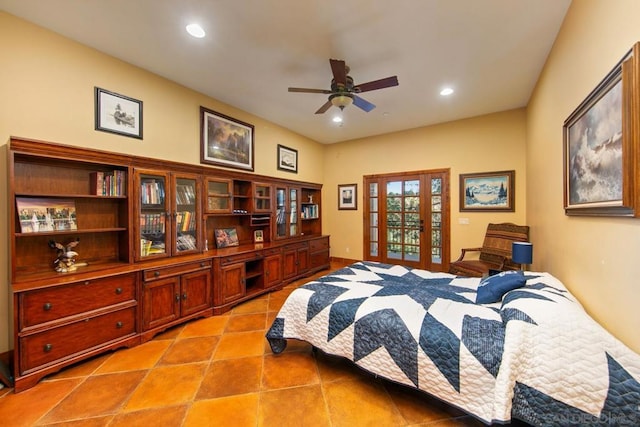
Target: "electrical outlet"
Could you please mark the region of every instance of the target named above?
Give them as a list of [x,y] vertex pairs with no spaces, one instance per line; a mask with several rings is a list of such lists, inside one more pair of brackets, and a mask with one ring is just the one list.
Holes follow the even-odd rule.
[[350,252],[350,248],[348,247],[346,247],[346,253],[349,253]]
[[471,222],[469,222],[469,218],[459,218],[458,220],[459,224],[467,225]]

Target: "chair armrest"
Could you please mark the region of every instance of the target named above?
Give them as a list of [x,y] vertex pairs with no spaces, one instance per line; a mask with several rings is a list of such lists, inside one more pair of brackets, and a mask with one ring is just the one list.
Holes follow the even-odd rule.
[[474,248],[462,248],[461,250],[461,254],[458,259],[457,259],[453,262],[458,262],[463,260],[464,257],[467,252],[478,252],[482,250],[482,248],[480,247],[476,247]]

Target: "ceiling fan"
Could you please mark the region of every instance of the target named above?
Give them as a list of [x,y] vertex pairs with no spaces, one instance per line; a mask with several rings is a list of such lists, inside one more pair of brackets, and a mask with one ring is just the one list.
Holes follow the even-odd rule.
[[289,87],[288,92],[316,93],[329,94],[328,101],[317,110],[315,114],[321,114],[325,112],[332,106],[336,106],[342,110],[352,103],[366,112],[373,110],[375,105],[356,95],[363,92],[381,89],[399,85],[397,76],[390,77],[355,85],[352,77],[348,75],[350,69],[343,60],[329,59],[333,75],[331,83],[331,90],[321,89],[313,89]]

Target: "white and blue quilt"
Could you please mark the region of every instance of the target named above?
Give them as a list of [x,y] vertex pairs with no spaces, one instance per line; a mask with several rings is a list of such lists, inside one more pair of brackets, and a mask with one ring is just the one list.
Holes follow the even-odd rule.
[[266,336],[274,353],[283,352],[287,339],[304,340],[325,352],[347,358],[371,373],[431,394],[475,416],[486,423],[504,423],[516,418],[534,425],[640,425],[640,357],[611,335],[592,319],[558,279],[547,273],[528,272],[526,286],[507,292],[499,303],[475,304],[476,293],[480,280],[373,262],[358,262],[299,287],[286,300]]

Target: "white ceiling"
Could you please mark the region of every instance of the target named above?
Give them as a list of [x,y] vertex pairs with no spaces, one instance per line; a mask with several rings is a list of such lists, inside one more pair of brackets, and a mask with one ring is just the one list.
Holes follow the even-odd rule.
[[[162,0],[0,0],[0,9],[186,86],[216,99],[285,127],[321,143],[333,143],[526,106],[571,0]],[[378,106],[368,114],[352,105],[345,109],[343,126],[335,124],[330,120],[339,110],[333,107],[322,115],[313,113],[328,100],[325,94],[288,93],[288,87],[329,89],[332,74],[328,58],[345,60],[356,85],[397,74],[400,86],[363,93],[361,97]],[[198,22],[208,34],[204,39],[195,39],[185,33],[185,25]],[[439,93],[444,86],[452,86],[456,92],[445,99]]]

